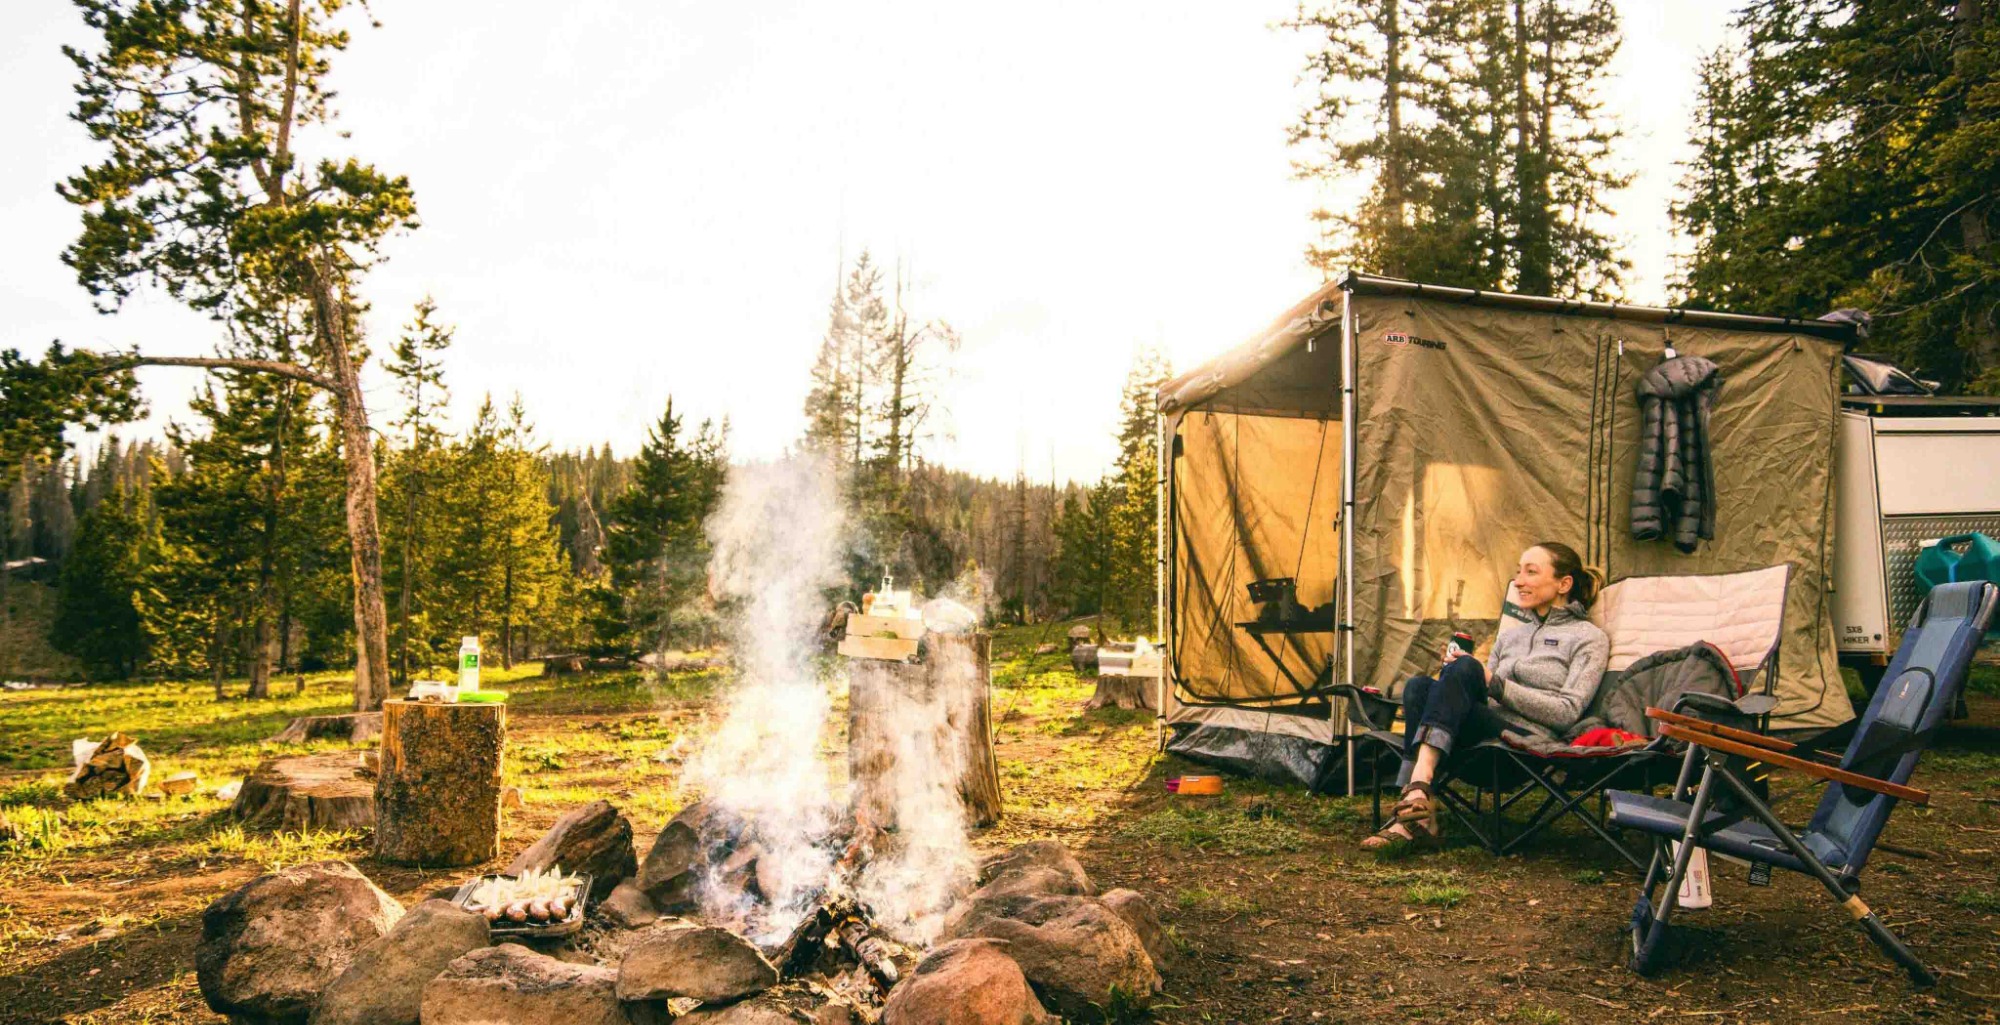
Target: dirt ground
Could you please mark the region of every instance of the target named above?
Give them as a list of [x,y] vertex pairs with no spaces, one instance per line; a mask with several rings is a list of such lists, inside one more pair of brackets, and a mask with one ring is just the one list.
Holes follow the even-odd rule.
[[[1942,736],[1917,775],[1933,806],[1899,809],[1885,837],[1914,854],[1877,854],[1863,894],[1944,979],[1936,989],[1917,992],[1807,880],[1781,875],[1770,889],[1744,886],[1740,869],[1718,862],[1718,907],[1692,916],[1684,962],[1651,981],[1622,968],[1636,873],[1580,830],[1500,860],[1467,845],[1385,862],[1356,850],[1367,829],[1366,800],[1316,798],[1297,790],[1232,779],[1221,797],[1172,797],[1163,780],[1192,768],[1155,754],[1155,727],[1144,713],[1081,710],[1090,688],[1049,655],[997,660],[994,703],[1008,818],[975,842],[991,850],[1029,839],[1057,838],[1076,850],[1100,887],[1129,886],[1153,900],[1178,944],[1157,1022],[1820,1022],[1993,1021],[2000,1010],[2000,699],[1976,695],[1971,718]],[[99,810],[69,807],[52,791],[71,736],[122,714],[152,729],[156,772],[194,763],[212,782],[273,752],[257,740],[302,710],[338,708],[337,688],[268,707],[208,702],[196,689],[136,685],[121,697],[66,691],[30,708],[16,695],[0,696],[0,729],[13,769],[0,770],[0,809],[12,818],[61,813],[68,824],[37,842],[0,843],[0,1023],[221,1022],[202,1005],[191,964],[203,906],[270,866],[328,857],[345,857],[406,903],[474,871],[424,872],[374,864],[362,835],[244,837],[213,798]],[[643,845],[678,807],[678,763],[713,711],[713,679],[652,683],[627,677],[514,684],[507,773],[527,802],[506,818],[500,864],[530,843],[565,809],[600,796],[631,814]],[[1780,806],[1790,820],[1806,818],[1817,793],[1796,793]],[[824,749],[837,781],[836,737]]]

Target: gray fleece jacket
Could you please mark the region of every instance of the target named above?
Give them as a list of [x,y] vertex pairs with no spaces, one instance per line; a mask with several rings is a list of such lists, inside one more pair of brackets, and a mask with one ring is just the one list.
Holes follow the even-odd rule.
[[1488,693],[1497,693],[1497,710],[1503,718],[1532,732],[1560,739],[1580,720],[1592,701],[1608,661],[1608,638],[1588,617],[1583,605],[1574,602],[1553,608],[1539,626],[1507,632],[1496,639],[1490,655]]

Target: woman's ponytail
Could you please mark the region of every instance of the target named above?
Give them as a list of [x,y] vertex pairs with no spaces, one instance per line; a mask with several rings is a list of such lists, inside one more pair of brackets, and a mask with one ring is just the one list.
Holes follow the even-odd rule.
[[1568,597],[1568,601],[1577,602],[1587,609],[1593,604],[1603,583],[1602,573],[1594,568],[1585,566],[1579,554],[1571,547],[1560,542],[1544,541],[1534,545],[1550,554],[1554,577],[1571,577],[1572,587]]

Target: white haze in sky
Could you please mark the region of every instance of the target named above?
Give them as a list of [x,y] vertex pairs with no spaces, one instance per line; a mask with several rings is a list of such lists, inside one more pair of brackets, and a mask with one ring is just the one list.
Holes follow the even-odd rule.
[[[1112,460],[1117,388],[1137,346],[1158,345],[1183,369],[1245,338],[1319,283],[1299,255],[1311,237],[1312,189],[1292,181],[1283,131],[1302,101],[1294,82],[1307,41],[1267,27],[1293,10],[1292,1],[959,4],[896,0],[453,4],[374,0],[380,30],[356,20],[353,46],[334,60],[341,149],[413,181],[423,222],[366,281],[367,327],[378,354],[427,292],[459,331],[445,368],[461,424],[486,392],[523,394],[544,439],[560,449],[609,442],[620,455],[635,452],[671,394],[686,416],[730,418],[738,458],[771,458],[793,441],[838,262],[865,247],[910,265],[916,316],[949,318],[965,336],[929,457],[987,475],[1092,479]],[[199,355],[216,343],[215,325],[150,295],[113,318],[99,317],[58,257],[79,223],[52,186],[93,156],[70,114],[74,73],[58,47],[89,41],[72,6],[60,0],[16,0],[0,38],[0,137],[12,142],[0,173],[0,347],[39,349],[54,337],[73,344]],[[1604,95],[1628,134],[1620,153],[1636,184],[1613,201],[1634,267],[1628,300],[1663,301],[1671,251],[1666,210],[1684,154],[1697,55],[1724,39],[1724,0],[1621,0],[1626,42]],[[155,416],[125,433],[156,436],[200,378],[190,370],[145,371]],[[378,372],[369,391],[378,424],[388,421],[394,398]]]

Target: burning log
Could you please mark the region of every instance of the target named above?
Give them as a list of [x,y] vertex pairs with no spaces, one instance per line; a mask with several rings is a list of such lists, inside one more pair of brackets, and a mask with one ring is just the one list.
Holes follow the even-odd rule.
[[865,908],[849,895],[828,896],[797,926],[772,959],[779,967],[781,977],[794,978],[817,972],[826,975],[825,957],[834,951],[859,964],[876,986],[874,1002],[878,1004],[903,975],[897,956],[908,957],[908,950],[878,933],[876,924]]

